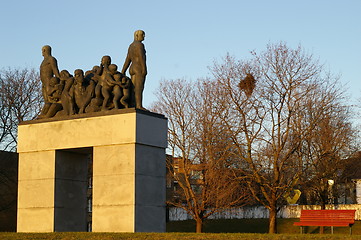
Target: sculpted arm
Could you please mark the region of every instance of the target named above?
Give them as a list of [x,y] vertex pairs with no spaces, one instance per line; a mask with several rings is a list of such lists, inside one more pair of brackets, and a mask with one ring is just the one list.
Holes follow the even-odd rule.
[[51,58],[51,59],[50,61],[53,72],[56,77],[60,78],[59,70],[58,69],[57,60],[55,58]]
[[102,62],[101,62],[99,66],[100,67],[99,71],[99,75],[100,77],[103,73],[104,66]]
[[138,60],[139,60],[138,65],[141,68],[138,70],[142,71],[140,72],[143,76],[147,75],[146,58],[144,45],[141,42],[134,50]]
[[113,77],[109,74],[106,74],[105,76],[105,80],[108,85],[112,86],[116,84],[117,85],[119,85],[119,83],[115,81],[114,81]]
[[131,59],[129,55],[130,48],[129,48],[127,56],[122,69],[121,73],[125,75],[125,73],[130,65],[131,61]]
[[70,94],[71,88],[73,84],[74,80],[73,78],[69,78],[66,82],[65,86],[63,91],[64,91],[65,94],[69,97],[70,97]]

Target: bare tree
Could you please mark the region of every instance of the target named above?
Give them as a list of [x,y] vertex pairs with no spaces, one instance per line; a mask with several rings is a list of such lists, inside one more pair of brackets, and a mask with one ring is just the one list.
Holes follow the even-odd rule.
[[213,213],[236,206],[241,206],[250,201],[248,191],[240,181],[235,179],[231,169],[235,168],[235,163],[231,153],[234,149],[230,138],[225,134],[218,110],[215,106],[215,99],[212,82],[205,80],[201,80],[196,83],[188,82],[184,80],[176,80],[172,81],[163,81],[158,92],[158,100],[154,105],[153,110],[165,114],[169,122],[169,129],[168,133],[169,147],[172,157],[168,158],[167,167],[176,184],[176,188],[167,202],[168,206],[181,207],[196,220],[196,232],[202,232],[203,221]]
[[[217,195],[207,194],[208,185],[209,176],[222,176],[215,182],[209,181],[213,186],[225,186],[234,183],[234,178],[239,178],[240,190],[233,192],[227,190],[223,191],[233,194],[241,192],[245,196],[243,184],[247,184],[253,198],[269,210],[269,233],[277,233],[277,211],[285,202],[285,198],[296,184],[306,186],[305,182],[317,184],[318,173],[324,174],[323,179],[334,176],[342,165],[344,160],[352,150],[349,146],[355,137],[349,119],[350,114],[348,106],[343,101],[344,94],[338,86],[336,78],[324,70],[322,65],[310,54],[304,51],[301,46],[293,49],[282,43],[269,44],[264,52],[259,53],[252,52],[252,58],[244,61],[237,61],[228,54],[221,63],[215,62],[210,69],[214,76],[213,80],[199,80],[197,84],[181,81],[164,82],[158,92],[157,108],[169,118],[169,145],[174,157],[178,155],[177,164],[171,163],[167,164],[183,190],[177,195],[180,200],[177,206],[184,207],[198,223],[206,214],[212,198],[217,200]],[[196,168],[199,173],[198,184],[194,179],[194,175],[190,174]],[[221,207],[230,206],[229,202],[223,202]]]
[[41,96],[41,84],[38,72],[33,69],[4,69],[0,71],[0,149],[3,150],[12,151],[16,150],[17,138],[17,125],[22,121],[35,119],[39,112],[42,99]]
[[284,201],[284,196],[288,193],[302,173],[302,158],[298,155],[298,151],[305,141],[310,139],[319,121],[323,120],[326,107],[322,107],[316,104],[312,112],[312,118],[307,117],[307,110],[311,101],[317,97],[322,103],[331,92],[326,88],[322,88],[327,94],[322,95],[319,91],[325,80],[323,68],[313,56],[305,52],[300,46],[295,49],[291,49],[284,43],[268,44],[266,51],[260,53],[252,52],[253,58],[247,61],[237,61],[228,54],[222,63],[215,63],[211,69],[214,76],[217,81],[219,109],[223,109],[221,116],[226,127],[228,135],[232,136],[233,143],[237,150],[237,156],[242,163],[242,177],[247,176],[249,187],[255,199],[269,210],[269,232],[274,234],[277,230],[276,213]]
[[[318,86],[317,91],[312,98],[307,99],[307,108],[305,109],[303,122],[314,122],[313,128],[308,138],[305,138],[299,150],[299,154],[302,165],[303,172],[301,180],[301,186],[309,198],[313,198],[313,204],[317,203],[321,205],[321,209],[325,209],[325,205],[333,203],[333,199],[337,197],[337,193],[333,190],[336,184],[340,181],[348,161],[357,150],[356,137],[356,132],[352,125],[351,120],[352,113],[350,106],[346,104],[347,100],[341,86],[335,81],[328,81],[331,77],[327,77],[327,81],[324,81],[323,84]],[[317,121],[312,120],[316,117]]]

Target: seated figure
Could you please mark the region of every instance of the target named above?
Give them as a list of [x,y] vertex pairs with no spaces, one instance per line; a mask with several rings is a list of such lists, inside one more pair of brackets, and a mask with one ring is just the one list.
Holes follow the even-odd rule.
[[48,87],[47,93],[49,101],[53,103],[59,103],[60,101],[60,100],[64,85],[60,83],[60,82],[59,78],[55,77],[52,77],[49,82]]
[[62,70],[60,73],[60,79],[64,87],[61,97],[61,102],[65,115],[72,115],[75,113],[74,108],[74,99],[72,94],[71,93],[71,89],[73,85],[74,81],[74,79],[72,75],[66,70]]
[[89,103],[91,99],[91,98],[88,97],[91,96],[91,93],[94,89],[94,84],[89,83],[85,81],[84,74],[82,70],[77,68],[74,72],[74,81],[72,89],[72,93],[74,97],[74,104],[77,111],[78,109],[78,113],[85,113],[85,109]]
[[48,104],[48,111],[44,114],[39,115],[38,119],[45,118],[50,118],[54,116],[62,109],[62,104],[61,106],[60,100],[64,85],[60,83],[60,79],[56,77],[52,77],[49,81],[47,86],[46,87],[44,92],[47,96]]

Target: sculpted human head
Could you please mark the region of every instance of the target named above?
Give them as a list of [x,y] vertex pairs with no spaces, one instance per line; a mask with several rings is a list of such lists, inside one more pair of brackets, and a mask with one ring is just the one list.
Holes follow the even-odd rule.
[[139,41],[143,41],[145,37],[145,32],[142,30],[138,30],[134,32],[134,40]]
[[51,47],[48,45],[46,45],[42,47],[42,54],[45,58],[45,56],[50,56],[51,54]]
[[70,73],[66,70],[62,70],[60,73],[60,77],[63,78],[69,78],[70,77]]
[[109,67],[109,71],[113,74],[115,74],[117,72],[117,68],[118,68],[116,64],[110,64]]
[[74,72],[74,77],[77,82],[83,82],[84,78],[84,75],[83,70],[79,69],[76,69]]
[[100,67],[96,65],[96,66],[93,67],[92,70],[93,73],[99,75],[101,68]]
[[113,78],[114,78],[115,81],[120,82],[121,82],[122,76],[121,74],[114,74]]
[[107,66],[111,64],[111,57],[106,55],[107,56],[103,56],[101,60],[102,65],[105,65],[103,66],[107,65]]
[[122,76],[121,82],[124,84],[128,82],[129,81],[131,80],[127,77],[126,76]]

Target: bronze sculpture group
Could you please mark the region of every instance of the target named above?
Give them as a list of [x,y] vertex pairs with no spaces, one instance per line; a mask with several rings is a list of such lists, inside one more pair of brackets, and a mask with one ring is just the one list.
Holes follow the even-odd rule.
[[[76,69],[73,76],[66,70],[59,71],[57,61],[51,54],[51,47],[47,45],[42,48],[43,60],[40,67],[40,76],[42,83],[42,93],[44,100],[44,106],[38,118],[50,118],[56,116],[66,116],[70,115],[134,107],[145,110],[142,104],[142,98],[145,80],[147,74],[146,59],[146,54],[143,42],[145,35],[144,31],[139,30],[134,33],[134,41],[130,44],[125,62],[121,71],[119,73],[117,65],[111,63],[111,56],[103,56],[99,66],[94,66],[92,70],[84,72],[80,69]],[[129,67],[130,78],[125,75]]]

